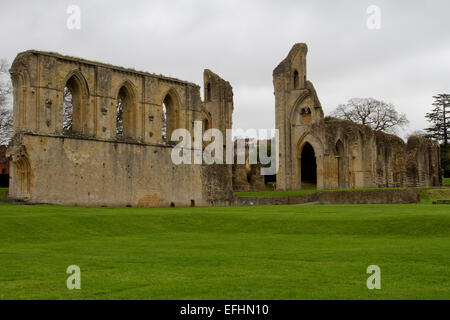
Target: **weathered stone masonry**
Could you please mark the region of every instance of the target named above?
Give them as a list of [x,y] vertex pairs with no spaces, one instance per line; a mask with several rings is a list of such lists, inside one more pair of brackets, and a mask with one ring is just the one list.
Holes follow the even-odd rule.
[[[9,197],[30,202],[98,206],[190,206],[227,205],[233,203],[233,181],[236,188],[249,188],[245,169],[229,165],[174,165],[170,159],[174,145],[169,141],[172,131],[178,128],[186,128],[194,136],[194,121],[202,121],[203,129],[216,128],[224,132],[232,127],[233,93],[231,85],[209,70],[204,71],[204,102],[200,97],[200,87],[192,83],[162,76],[46,52],[27,51],[18,55],[10,70],[14,89],[14,137],[10,144],[8,154],[11,164]],[[320,102],[313,86],[306,78],[306,44],[296,44],[287,57],[274,71],[276,127],[279,131],[279,171],[277,175],[277,189],[301,189],[303,183],[315,183],[319,189],[442,185],[442,178],[439,157],[439,145],[431,140],[413,137],[405,144],[400,138],[375,131],[348,121],[325,120]],[[71,93],[70,127],[65,124],[67,113],[64,102],[66,91]],[[258,172],[256,166],[251,173],[252,189],[263,189],[262,180],[254,180]]]
[[[231,186],[231,166],[209,168],[199,165],[174,165],[171,160],[173,145],[167,140],[175,128],[186,128],[193,137],[194,121],[202,121],[205,125],[219,123],[221,131],[231,127],[231,117],[233,109],[232,87],[209,70],[204,70],[205,86],[208,90],[208,99],[204,104],[200,97],[200,86],[176,79],[46,52],[28,51],[18,55],[11,68],[14,91],[14,126],[15,136],[9,147],[12,171],[9,197],[32,202],[57,203],[71,205],[160,206],[181,206],[229,204],[233,196]],[[73,108],[72,117],[72,127],[70,131],[63,129],[64,106],[63,97],[66,86],[71,91]],[[122,117],[123,129],[118,134],[117,109],[119,98],[122,104]],[[166,133],[165,138],[163,132],[163,122]]]
[[280,167],[277,177],[277,188],[282,190],[302,188],[302,183],[315,183],[318,189],[331,189],[376,187],[429,186],[442,185],[439,146],[436,142],[418,137],[411,137],[406,144],[398,137],[375,131],[369,128],[348,121],[332,120],[325,120],[321,105],[313,85],[306,78],[306,64],[307,46],[303,44],[296,44],[285,59],[277,66],[273,73],[276,109],[276,127],[279,131],[280,139]]

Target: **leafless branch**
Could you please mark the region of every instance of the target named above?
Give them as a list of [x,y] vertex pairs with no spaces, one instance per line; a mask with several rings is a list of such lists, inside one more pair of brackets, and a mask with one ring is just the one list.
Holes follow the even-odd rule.
[[360,124],[369,126],[375,130],[383,131],[391,133],[395,133],[398,128],[407,126],[409,122],[405,114],[399,114],[395,109],[394,105],[386,102],[376,100],[372,98],[354,98],[349,100],[347,104],[340,104],[332,114],[334,117],[351,121]]

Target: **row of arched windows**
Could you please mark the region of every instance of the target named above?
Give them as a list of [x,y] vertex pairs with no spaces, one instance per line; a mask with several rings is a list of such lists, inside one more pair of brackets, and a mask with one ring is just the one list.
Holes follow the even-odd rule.
[[[85,105],[83,88],[78,76],[72,75],[66,82],[63,92],[63,114],[62,125],[64,133],[82,133],[86,115],[86,110],[82,107]],[[136,110],[135,97],[132,89],[125,83],[119,90],[116,98],[117,102],[115,110],[115,134],[117,138],[131,138],[135,137],[136,131]],[[161,136],[162,140],[167,141],[170,136],[172,131],[175,130],[178,122],[178,113],[176,109],[176,104],[173,97],[168,93],[163,101],[161,121],[162,120]]]

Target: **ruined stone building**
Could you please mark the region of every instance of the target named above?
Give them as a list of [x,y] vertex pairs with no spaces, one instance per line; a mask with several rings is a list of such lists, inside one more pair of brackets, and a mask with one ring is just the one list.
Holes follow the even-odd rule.
[[[232,167],[232,181],[233,191],[237,192],[260,191],[266,191],[265,178],[261,173],[261,163],[250,163],[249,154],[249,144],[251,139],[254,144],[258,143],[258,141],[254,139],[244,138],[246,139],[236,139],[234,142],[234,152],[235,158],[234,163]],[[240,164],[237,157],[245,159],[245,163]],[[243,150],[238,147],[239,144],[243,146]]]
[[[203,129],[216,128],[224,132],[232,127],[233,93],[231,85],[209,70],[204,70],[204,102],[200,96],[200,87],[192,83],[172,78],[46,52],[26,51],[18,55],[10,69],[14,90],[14,137],[8,149],[10,164],[10,198],[31,202],[97,206],[190,206],[227,205],[233,202],[233,181],[239,189],[264,189],[263,179],[257,179],[258,166],[252,168],[248,176],[245,168],[218,164],[212,165],[174,164],[170,156],[175,146],[169,139],[176,128],[185,128],[194,136],[194,121],[201,121]],[[276,126],[279,131],[279,171],[277,177],[277,189],[301,189],[303,183],[316,184],[318,189],[441,185],[438,144],[418,137],[411,138],[406,144],[398,137],[374,131],[369,128],[345,121],[325,121],[319,100],[312,84],[306,80],[306,44],[297,44],[274,71]]]
[[370,187],[435,186],[442,184],[439,146],[436,142],[418,137],[411,137],[406,144],[398,137],[373,130],[366,126],[358,125],[352,122],[339,120],[325,120],[322,108],[313,84],[307,80],[306,66],[307,46],[303,44],[296,44],[291,50],[288,55],[273,71],[273,79],[275,95],[276,127],[279,131],[279,170],[277,176],[277,188],[281,190],[301,189],[303,184],[316,184],[318,189],[359,188]]
[[233,95],[231,85],[207,69],[204,73],[205,102],[200,99],[200,87],[192,83],[176,79],[46,52],[28,51],[18,55],[10,69],[14,90],[14,138],[10,145],[8,155],[11,162],[11,184],[8,197],[31,202],[77,205],[138,206],[184,206],[229,204],[233,197],[231,183],[231,167],[222,165],[175,165],[170,158],[174,144],[169,141],[172,131],[177,128],[186,128],[193,137],[194,121],[203,121],[203,127],[224,130],[232,127]]

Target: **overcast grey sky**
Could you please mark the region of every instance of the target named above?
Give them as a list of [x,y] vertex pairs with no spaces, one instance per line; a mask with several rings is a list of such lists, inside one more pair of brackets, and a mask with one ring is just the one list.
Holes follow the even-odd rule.
[[[234,128],[274,128],[274,101],[272,81],[272,71],[288,53],[294,43],[303,42],[308,44],[308,78],[314,83],[326,115],[351,97],[371,97],[393,103],[399,111],[406,113],[411,122],[407,133],[428,126],[423,116],[430,108],[434,93],[450,92],[450,0],[413,1],[399,0],[280,1],[246,0],[169,0],[161,1],[69,0],[42,0],[36,1],[2,0],[0,4],[0,57],[12,61],[18,52],[30,49],[51,51],[175,77],[202,85],[202,70],[209,68],[230,82],[234,89],[235,99]],[[81,30],[70,30],[65,26],[68,16],[66,12],[68,5],[78,5],[81,9]],[[366,11],[371,4],[381,8],[381,30],[369,30],[365,24],[369,16]]]

